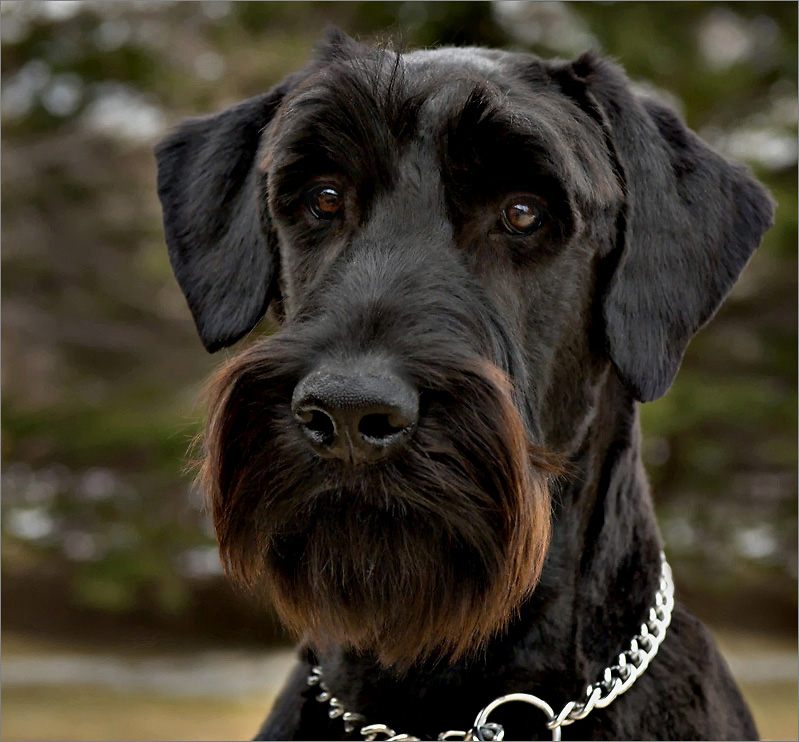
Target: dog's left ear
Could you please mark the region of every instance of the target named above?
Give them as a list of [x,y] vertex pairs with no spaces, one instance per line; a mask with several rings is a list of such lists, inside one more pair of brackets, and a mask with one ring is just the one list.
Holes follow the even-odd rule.
[[774,205],[769,195],[744,167],[728,162],[692,133],[672,110],[657,102],[634,95],[622,68],[587,53],[571,64],[555,66],[551,73],[564,91],[580,103],[603,127],[608,147],[625,189],[626,205],[620,224],[618,263],[601,300],[609,356],[621,380],[639,401],[651,401],[663,395],[672,383],[689,340],[715,312],[772,222]]
[[164,228],[171,265],[187,301],[202,341],[208,351],[213,352],[235,342],[251,329],[266,312],[276,284],[276,257],[267,214],[264,177],[255,164],[262,134],[286,93],[297,81],[291,77],[267,93],[244,101],[219,114],[184,121],[155,148],[158,170],[158,194],[162,204]]

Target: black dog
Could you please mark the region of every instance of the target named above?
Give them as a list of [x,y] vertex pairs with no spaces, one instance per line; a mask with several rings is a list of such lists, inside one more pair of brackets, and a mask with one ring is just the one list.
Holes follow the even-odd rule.
[[[233,358],[214,381],[202,472],[226,569],[238,582],[267,592],[285,623],[304,638],[303,657],[258,738],[324,739],[404,733],[430,739],[452,728],[476,738],[507,737],[549,737],[546,724],[573,739],[753,739],[758,732],[707,630],[677,605],[658,654],[644,672],[644,652],[658,649],[670,609],[668,578],[641,460],[636,402],[656,399],[669,388],[689,339],[713,314],[772,221],[772,202],[750,173],[707,148],[667,107],[633,94],[620,68],[589,54],[570,64],[475,48],[393,54],[333,34],[308,67],[269,92],[212,117],[186,121],[158,147],[159,189],[171,262],[209,352],[236,342],[271,308],[282,329]],[[497,697],[513,692],[544,711],[514,702],[475,724],[477,713]]]

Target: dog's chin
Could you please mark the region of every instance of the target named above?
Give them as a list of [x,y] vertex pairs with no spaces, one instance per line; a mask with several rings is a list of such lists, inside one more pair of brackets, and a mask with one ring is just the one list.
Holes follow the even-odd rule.
[[[409,507],[400,499],[378,505],[353,502],[345,492],[318,497],[302,518],[274,530],[264,541],[263,578],[267,592],[283,622],[322,651],[338,646],[374,655],[383,666],[402,671],[423,660],[455,660],[476,655],[489,639],[502,631],[536,583],[540,566],[536,549],[531,550],[525,564],[519,563],[519,551],[498,533],[491,519],[476,521],[472,512],[468,520],[449,519],[445,522]],[[541,539],[541,533],[527,533],[530,539]]]

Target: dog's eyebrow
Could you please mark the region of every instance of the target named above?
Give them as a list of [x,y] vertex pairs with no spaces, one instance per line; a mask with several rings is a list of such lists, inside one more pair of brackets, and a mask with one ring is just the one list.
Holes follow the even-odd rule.
[[537,184],[550,188],[555,187],[572,205],[594,203],[605,204],[617,198],[617,186],[604,152],[605,146],[600,134],[578,119],[570,104],[546,89],[535,91],[506,90],[490,83],[475,85],[451,117],[446,128],[443,147],[445,168],[452,169],[454,182],[472,179],[484,184],[534,190]]
[[454,127],[456,133],[463,129],[472,129],[482,123],[498,116],[499,110],[496,100],[496,94],[486,85],[481,84],[475,86],[468,95],[464,104],[451,123]]
[[396,144],[413,135],[426,96],[407,90],[403,67],[399,60],[389,65],[379,60],[359,59],[338,63],[307,78],[302,86],[288,101],[282,112],[276,131],[262,159],[262,168],[271,167],[273,154],[279,151],[282,165],[295,167],[304,162],[355,175],[355,171],[370,169],[378,182],[390,182],[390,160]]
[[479,148],[481,144],[496,146],[506,144],[510,149],[524,143],[524,149],[528,154],[539,153],[551,160],[553,156],[558,157],[560,148],[554,129],[545,119],[546,114],[550,113],[548,106],[541,106],[543,116],[539,118],[525,114],[514,106],[509,95],[495,86],[481,84],[474,87],[467,97],[462,107],[450,121],[447,135],[456,143],[467,141]]
[[521,174],[525,171],[558,183],[569,178],[569,156],[552,127],[545,119],[525,114],[515,106],[506,92],[485,84],[478,84],[470,91],[462,105],[450,119],[446,128],[444,145],[445,159],[457,168],[462,168],[474,176]]

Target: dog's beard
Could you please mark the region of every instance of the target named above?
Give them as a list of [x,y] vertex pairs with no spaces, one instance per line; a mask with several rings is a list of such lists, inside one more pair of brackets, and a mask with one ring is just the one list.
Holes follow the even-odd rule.
[[382,464],[355,468],[317,458],[306,444],[289,411],[290,390],[304,369],[279,335],[239,356],[222,369],[211,388],[211,408],[200,478],[209,498],[225,570],[235,582],[266,591],[285,624],[323,650],[334,644],[375,654],[383,665],[403,669],[420,659],[471,656],[507,625],[538,580],[548,545],[550,511],[547,481],[555,469],[549,457],[530,446],[506,376],[492,363],[461,358],[419,363],[416,381],[424,391],[422,416],[415,434],[402,450]]

